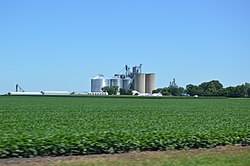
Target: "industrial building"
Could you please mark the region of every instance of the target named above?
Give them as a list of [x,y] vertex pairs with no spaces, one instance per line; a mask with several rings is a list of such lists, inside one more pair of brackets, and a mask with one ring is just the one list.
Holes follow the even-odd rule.
[[65,95],[69,95],[71,94],[67,91],[49,91],[33,92],[26,92],[23,91],[19,92],[10,92],[6,93],[9,95],[22,96],[26,95],[29,96],[43,96],[41,95],[46,96],[58,96]]
[[14,92],[8,92],[7,95],[21,96],[25,95],[30,96],[54,96],[65,95],[69,95],[71,94],[67,91],[48,91],[32,92],[27,92],[23,90],[25,89],[22,89],[17,83],[16,85],[16,91]]
[[[156,74],[154,73],[142,73],[142,65],[136,66],[135,66],[131,68],[126,65],[125,64],[125,68],[118,74],[114,74],[113,78],[106,78],[103,74],[99,74],[91,79],[91,92],[86,93],[84,94],[93,95],[108,95],[108,93],[102,91],[102,88],[107,87],[114,87],[114,86],[118,87],[118,92],[122,87],[122,89],[131,90],[133,94],[149,96],[152,95],[152,91],[157,88],[156,87]],[[75,92],[70,93],[67,91],[49,91],[31,92],[27,92],[22,89],[17,83],[16,85],[16,91],[14,92],[9,92],[8,95],[34,95],[51,96],[56,95],[54,96],[63,95],[68,95],[75,94]]]
[[102,92],[102,88],[107,86],[112,87],[112,86],[116,86],[120,89],[121,88],[128,90],[134,90],[140,93],[147,93],[152,94],[152,92],[156,87],[156,74],[154,73],[142,73],[142,65],[132,67],[132,70],[126,65],[124,69],[126,73],[120,74],[115,74],[113,78],[109,79],[105,78],[103,74],[100,74],[91,79],[91,92]]

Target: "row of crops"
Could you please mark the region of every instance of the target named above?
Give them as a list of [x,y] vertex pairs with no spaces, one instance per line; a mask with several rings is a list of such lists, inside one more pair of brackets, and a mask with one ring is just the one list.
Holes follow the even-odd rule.
[[142,151],[199,148],[209,148],[217,146],[232,144],[250,145],[250,99],[144,99],[128,98],[105,98],[85,97],[81,98],[63,97],[24,97],[0,96],[0,158],[19,157],[46,156],[73,155],[111,153],[119,153],[131,151]]

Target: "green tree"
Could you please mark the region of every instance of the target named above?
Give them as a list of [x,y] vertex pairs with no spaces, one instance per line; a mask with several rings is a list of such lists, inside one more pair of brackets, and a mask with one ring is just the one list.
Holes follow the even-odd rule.
[[119,86],[118,88],[118,86],[111,86],[113,87],[105,86],[107,87],[103,87],[102,90],[103,92],[107,92],[109,96],[110,95],[116,95],[118,91]]
[[171,95],[176,96],[180,96],[183,92],[184,94],[184,88],[180,87],[176,87],[172,86],[168,88],[168,91]]
[[248,86],[247,88],[247,86],[243,84],[244,85],[240,85],[236,86],[236,88],[235,92],[238,98],[239,97],[247,97]]
[[167,96],[171,95],[169,91],[169,88],[168,87],[164,87],[163,89],[162,87],[161,93],[162,95]]
[[247,98],[248,97],[250,97],[250,83],[245,83],[246,89]]
[[202,83],[198,86],[190,84],[186,86],[186,93],[187,93],[192,96],[194,95],[205,96],[217,96],[236,97],[250,97],[250,83],[246,83],[235,87],[231,86],[226,88],[223,88],[223,85],[217,80],[213,80],[209,82],[204,82]]
[[231,87],[233,86],[228,87],[223,90],[223,95],[227,97],[249,97],[250,95],[249,93],[250,85],[249,83],[244,83],[246,84],[235,86],[237,87]]
[[132,90],[128,90],[121,88],[120,89],[120,95],[132,95]]
[[159,88],[155,90],[153,90],[153,93],[160,93],[165,96],[170,96],[168,95],[176,96],[180,96],[183,92],[184,94],[185,89],[183,87],[179,87],[169,86],[170,87]]
[[223,85],[217,80],[213,80],[209,82],[204,82],[198,86],[202,89],[202,94],[199,95],[210,96],[220,96],[221,94],[220,95],[222,88],[223,90]]
[[164,88],[159,88],[155,90],[152,91],[152,93],[160,93],[164,96],[166,96],[170,95],[169,90],[170,89],[166,87]]
[[153,90],[152,93],[161,93],[162,92],[162,88],[160,88]]
[[235,87],[229,86],[231,87],[224,88],[223,92],[223,96],[230,97],[236,97],[235,92]]
[[199,87],[195,85],[190,84],[186,86],[186,90],[187,94],[189,94],[191,96],[198,95],[202,95],[202,89]]

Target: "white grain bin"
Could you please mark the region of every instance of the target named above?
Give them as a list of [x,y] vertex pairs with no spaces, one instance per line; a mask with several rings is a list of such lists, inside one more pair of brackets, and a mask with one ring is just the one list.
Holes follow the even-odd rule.
[[108,86],[110,86],[109,81],[109,79],[107,79],[103,76],[105,75],[100,74],[91,79],[91,92],[102,92],[102,88]]
[[117,77],[118,78],[114,78],[110,79],[110,87],[115,86],[119,87],[118,88],[118,89],[123,88],[123,80],[121,78]]
[[131,84],[132,86],[133,79],[129,78],[131,77],[127,77],[123,79],[123,88],[127,90],[131,89]]

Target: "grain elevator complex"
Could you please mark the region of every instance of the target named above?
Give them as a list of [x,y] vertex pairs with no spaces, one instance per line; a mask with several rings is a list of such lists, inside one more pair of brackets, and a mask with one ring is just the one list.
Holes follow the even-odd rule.
[[156,87],[156,74],[154,73],[142,73],[142,65],[132,67],[132,70],[126,65],[124,69],[126,73],[120,74],[115,74],[113,78],[109,79],[104,77],[104,75],[100,74],[91,79],[91,93],[102,93],[102,88],[109,86],[107,87],[117,86],[119,90],[120,89],[122,88],[128,90],[134,90],[138,92],[143,94],[145,93],[152,94],[152,92]]
[[40,91],[36,92],[26,91],[22,88],[21,88],[19,84],[16,84],[15,91],[13,92],[9,92],[5,95],[26,96],[45,96],[78,95],[108,95],[108,91],[103,90],[104,87],[117,87],[115,88],[109,88],[111,89],[115,89],[116,93],[114,94],[124,94],[124,92],[125,92],[130,95],[151,96],[159,95],[163,96],[160,94],[152,94],[152,91],[156,89],[156,74],[154,73],[142,73],[142,65],[140,64],[139,66],[135,66],[131,68],[126,65],[125,66],[121,72],[117,74],[114,74],[113,78],[106,78],[103,74],[99,74],[91,79],[91,92],[78,92],[74,91],[70,93],[71,92],[65,91]]

